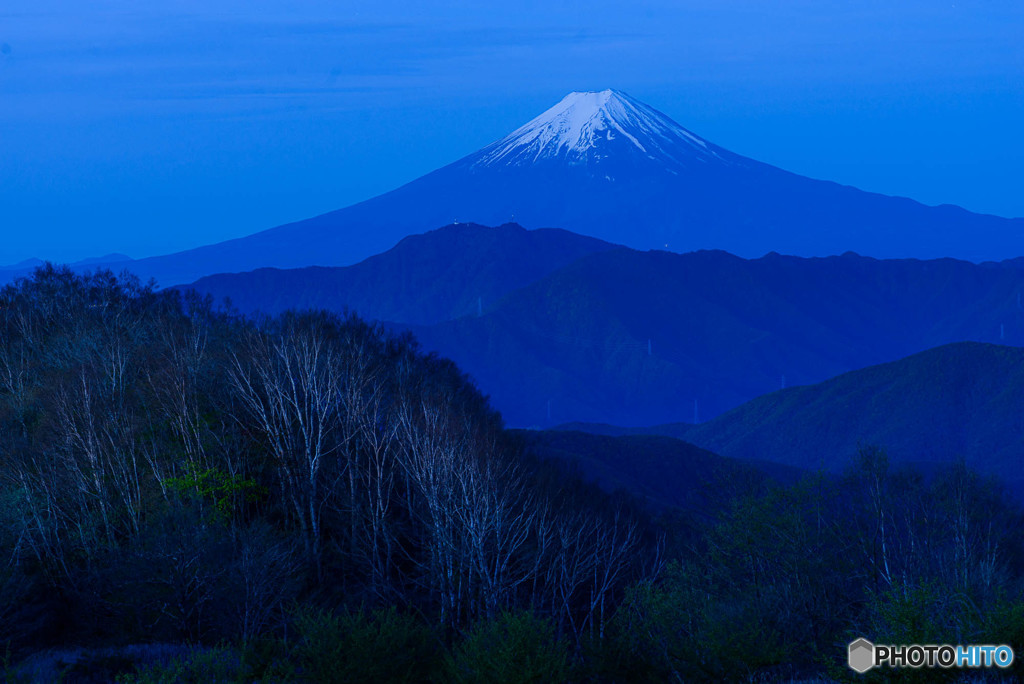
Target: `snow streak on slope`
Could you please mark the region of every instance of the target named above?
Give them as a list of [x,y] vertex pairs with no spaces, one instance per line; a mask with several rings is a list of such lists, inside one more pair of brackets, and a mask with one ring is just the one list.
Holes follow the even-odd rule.
[[570,163],[590,163],[613,158],[612,150],[626,148],[635,154],[673,166],[692,161],[729,163],[728,153],[691,133],[663,114],[619,91],[606,90],[599,92],[572,92],[556,105],[504,138],[481,151],[473,166],[528,165],[546,159],[561,159]]

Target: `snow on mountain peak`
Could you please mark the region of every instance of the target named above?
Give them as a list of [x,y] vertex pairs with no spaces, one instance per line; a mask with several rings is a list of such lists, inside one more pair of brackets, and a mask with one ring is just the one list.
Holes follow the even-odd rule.
[[674,165],[684,163],[689,159],[725,161],[719,149],[688,131],[665,115],[622,92],[610,89],[597,92],[572,92],[551,108],[499,141],[483,149],[475,162],[475,166],[524,165],[547,159],[564,159],[572,163],[598,162],[609,157],[610,150],[617,145],[627,147],[649,158]]

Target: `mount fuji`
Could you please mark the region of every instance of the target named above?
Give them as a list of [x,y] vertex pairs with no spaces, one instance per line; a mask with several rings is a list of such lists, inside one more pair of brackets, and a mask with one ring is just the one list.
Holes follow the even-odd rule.
[[496,225],[513,220],[529,228],[556,227],[635,248],[685,252],[700,249],[721,249],[749,258],[775,251],[800,256],[824,256],[852,251],[875,257],[953,257],[975,261],[995,260],[1024,255],[1024,220],[974,214],[954,206],[928,207],[912,200],[866,192],[847,186],[803,177],[730,152],[690,132],[664,114],[617,90],[598,92],[576,92],[510,134],[479,151],[387,193],[346,208],[237,239],[174,254],[135,261],[124,265],[143,277],[155,277],[162,286],[191,282],[210,273],[246,271],[269,266],[282,268],[349,265],[390,248],[402,238],[457,221]]
[[647,167],[677,173],[698,165],[733,164],[743,159],[714,146],[683,128],[663,114],[621,92],[607,90],[600,92],[573,92],[553,107],[504,138],[468,158],[471,169],[477,170],[513,167],[519,168],[552,163],[584,168],[590,175],[616,181],[608,172],[639,171]]

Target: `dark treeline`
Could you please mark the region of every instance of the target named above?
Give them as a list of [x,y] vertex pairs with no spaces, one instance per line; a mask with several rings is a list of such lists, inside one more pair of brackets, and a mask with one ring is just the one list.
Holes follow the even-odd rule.
[[[746,681],[756,673],[784,678],[821,676],[840,681],[981,681],[958,670],[905,670],[857,675],[846,667],[846,644],[861,636],[880,644],[1009,644],[1024,654],[1024,544],[1021,509],[994,480],[983,478],[956,463],[925,476],[916,469],[892,466],[881,449],[864,447],[842,477],[814,475],[798,484],[732,499],[703,524],[689,530],[670,554],[674,558],[656,580],[634,586],[616,613],[627,664],[644,663],[650,681]],[[1023,670],[1016,661],[1012,671],[985,674],[1017,679]]]
[[[49,266],[0,292],[0,642],[8,656],[8,679],[61,675],[68,681],[292,681],[706,681],[827,674],[844,678],[844,644],[859,635],[880,642],[1024,643],[1022,517],[993,484],[958,466],[929,479],[889,467],[882,452],[866,448],[845,479],[816,477],[794,487],[753,488],[749,495],[722,494],[708,510],[656,514],[595,489],[558,466],[533,458],[453,363],[419,351],[414,341],[351,317],[311,311],[249,322],[193,295],[159,290],[105,272],[83,276]],[[59,666],[39,653],[74,646],[89,649]]]
[[624,507],[525,458],[485,400],[451,362],[419,352],[410,338],[391,335],[352,316],[296,312],[253,323],[216,311],[208,301],[170,291],[160,292],[106,272],[84,277],[49,267],[0,294],[0,424],[2,444],[4,583],[1,638],[15,650],[35,645],[119,641],[251,642],[286,629],[298,603],[331,612],[392,606],[420,617],[445,639],[506,610],[530,610],[575,644],[602,632],[626,585],[651,572],[657,559],[651,536]]

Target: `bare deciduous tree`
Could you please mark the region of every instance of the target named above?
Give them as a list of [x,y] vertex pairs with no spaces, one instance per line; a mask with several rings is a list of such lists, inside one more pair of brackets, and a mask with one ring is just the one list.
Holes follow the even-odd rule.
[[319,567],[322,540],[321,517],[325,494],[322,473],[324,462],[337,452],[339,409],[337,390],[340,380],[337,351],[328,335],[327,322],[315,316],[286,318],[278,330],[250,332],[240,353],[234,353],[231,377],[233,386],[274,460],[284,494],[291,503],[292,511],[302,530],[307,553]]

